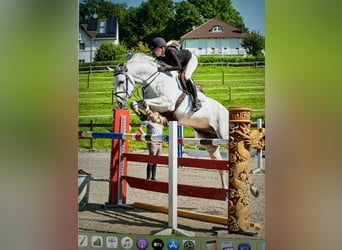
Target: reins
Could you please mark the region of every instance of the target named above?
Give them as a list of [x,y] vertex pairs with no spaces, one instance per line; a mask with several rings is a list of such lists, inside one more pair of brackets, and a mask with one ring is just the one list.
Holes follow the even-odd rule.
[[[143,84],[146,85],[142,87],[142,91],[144,92],[146,88],[150,86],[155,79],[159,76],[160,72],[158,71],[155,72],[149,76],[146,80],[143,81]],[[149,81],[153,76],[153,78],[148,84],[148,79]]]
[[[125,64],[120,67],[120,70],[116,70],[114,73],[114,76],[121,75],[119,74],[124,74],[126,78],[125,85],[126,83],[126,90],[124,91],[119,91],[114,93],[114,95],[122,100],[127,101],[122,97],[117,94],[125,93],[126,94],[125,98],[128,99],[130,98],[135,91],[132,91],[132,92],[129,96],[128,91],[128,85],[129,83],[135,86],[135,85],[131,79],[126,72],[126,64]],[[142,82],[144,86],[142,88],[142,92],[144,93],[146,88],[150,86],[154,80],[158,77],[160,73],[159,71],[156,71],[150,75],[147,79]]]

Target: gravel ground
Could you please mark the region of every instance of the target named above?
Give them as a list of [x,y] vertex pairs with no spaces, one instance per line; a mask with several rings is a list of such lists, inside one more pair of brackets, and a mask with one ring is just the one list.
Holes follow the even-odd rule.
[[[90,185],[88,205],[80,209],[78,213],[79,221],[79,230],[99,232],[121,233],[144,234],[154,234],[168,228],[168,215],[163,213],[153,212],[136,208],[131,209],[109,206],[104,206],[108,202],[109,194],[110,151],[93,151],[80,149],[78,155],[78,168],[83,170],[91,174],[92,178]],[[186,184],[220,188],[220,178],[218,172],[214,170],[193,169],[180,167],[178,170],[178,184]],[[255,222],[261,225],[261,230],[256,231],[258,234],[252,237],[261,238],[265,238],[265,173],[251,174],[252,180],[259,189],[260,195],[256,198],[251,195],[251,222]],[[222,216],[227,216],[227,202],[188,197],[182,196],[178,196],[178,208],[208,214]],[[127,188],[127,199],[126,204],[132,204],[136,202],[148,203],[154,205],[167,206],[168,202],[168,198],[167,194],[152,192],[128,187]],[[226,229],[224,225],[178,217],[178,228],[193,233],[197,236],[207,237],[216,235],[212,227]],[[137,163],[129,162],[128,175],[136,177],[145,178],[145,163]],[[157,172],[157,180],[167,182],[168,178],[168,168],[164,165],[158,165]],[[202,157],[206,154],[199,151],[189,152],[185,152],[184,156],[193,157],[191,156]],[[257,157],[251,157],[251,169],[257,168]],[[235,237],[233,234],[220,234],[220,237]]]

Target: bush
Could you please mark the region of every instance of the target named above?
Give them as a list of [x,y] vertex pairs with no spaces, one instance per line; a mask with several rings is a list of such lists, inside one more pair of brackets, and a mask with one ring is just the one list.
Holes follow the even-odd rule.
[[101,45],[96,51],[94,61],[109,61],[121,59],[124,59],[127,52],[127,49],[125,45],[116,45],[112,43],[106,42],[105,42],[101,44]]
[[263,61],[266,59],[262,56],[255,57],[253,56],[249,57],[235,56],[218,56],[214,55],[216,56],[198,56],[198,59],[199,63],[217,63],[234,62],[232,63],[239,62],[250,62],[259,61]]

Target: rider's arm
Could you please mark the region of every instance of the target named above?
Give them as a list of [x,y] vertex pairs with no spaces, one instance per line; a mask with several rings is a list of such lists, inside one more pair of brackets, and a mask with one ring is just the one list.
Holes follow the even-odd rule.
[[144,134],[145,133],[144,130],[144,126],[142,125],[140,125],[138,129],[138,131],[140,134]]
[[147,127],[147,123],[145,120],[138,128],[138,132],[141,134],[145,134],[145,128]]
[[159,71],[170,71],[181,70],[182,68],[181,63],[177,55],[177,50],[172,48],[166,48],[165,53],[166,60],[164,61],[168,64],[172,66],[164,67]]

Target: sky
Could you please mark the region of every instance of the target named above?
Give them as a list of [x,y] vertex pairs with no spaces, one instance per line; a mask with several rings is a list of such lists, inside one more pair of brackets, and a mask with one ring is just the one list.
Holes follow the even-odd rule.
[[[256,31],[265,36],[265,0],[231,0],[233,6],[240,14],[245,22],[245,26],[249,28],[250,31]],[[130,0],[126,1],[122,0],[111,0],[111,2],[116,3],[126,3],[128,6],[137,7],[145,0]],[[178,2],[183,0],[174,0],[174,2]]]

